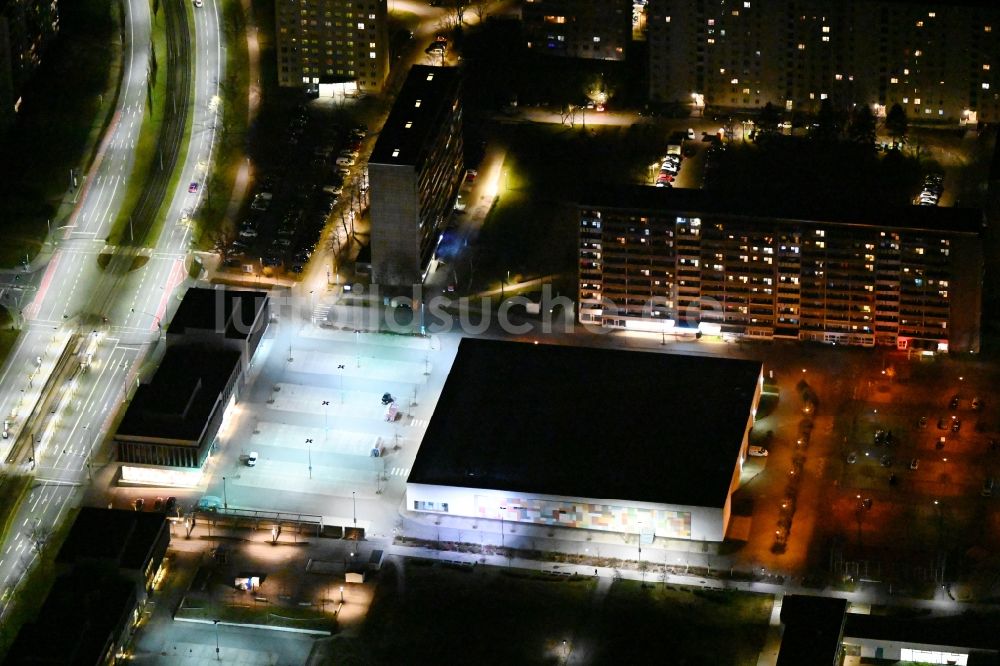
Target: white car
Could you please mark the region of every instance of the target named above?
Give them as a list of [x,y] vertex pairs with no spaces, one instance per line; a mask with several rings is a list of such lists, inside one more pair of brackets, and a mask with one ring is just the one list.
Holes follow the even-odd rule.
[[246,460],[247,466],[252,467],[256,465],[258,458],[258,452],[254,451],[251,451],[248,456]]
[[199,8],[203,7],[203,0],[192,0],[193,2],[194,7]]
[[748,452],[750,456],[759,457],[767,457],[769,452],[765,448],[758,446],[748,446]]
[[336,165],[343,167],[349,167],[354,165],[355,161],[353,157],[349,156],[339,156],[336,160]]

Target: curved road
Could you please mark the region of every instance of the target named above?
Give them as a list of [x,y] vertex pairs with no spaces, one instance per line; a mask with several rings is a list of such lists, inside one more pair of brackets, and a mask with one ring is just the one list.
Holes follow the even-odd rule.
[[[223,64],[218,0],[205,0],[203,8],[194,8],[185,0],[167,0],[195,13],[194,64],[193,129],[176,191],[167,192],[168,221],[156,240],[148,264],[121,279],[116,298],[105,311],[111,326],[104,329],[89,372],[78,376],[72,388],[58,405],[52,428],[42,433],[36,448],[35,486],[14,522],[7,540],[0,545],[0,621],[9,607],[12,590],[36,557],[33,545],[79,498],[78,487],[88,481],[91,453],[104,436],[151,343],[158,339],[158,324],[167,312],[171,293],[182,282],[191,229],[179,223],[182,211],[194,209],[201,194],[188,194],[188,182],[202,181],[211,157],[219,110],[216,105]],[[5,458],[68,337],[79,328],[80,316],[103,275],[96,262],[121,204],[121,196],[133,165],[133,154],[145,106],[150,18],[147,0],[125,0],[123,80],[114,116],[54,254],[43,270],[34,299],[24,310],[25,326],[0,375],[0,410],[11,419],[11,437],[0,444]]]

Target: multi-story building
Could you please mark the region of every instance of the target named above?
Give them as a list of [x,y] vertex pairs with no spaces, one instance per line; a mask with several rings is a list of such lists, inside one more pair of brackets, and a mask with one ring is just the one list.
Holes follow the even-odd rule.
[[352,95],[360,91],[376,93],[381,92],[389,70],[386,0],[366,0],[359,2],[344,0],[277,0],[275,7],[276,14],[278,73],[279,85],[287,87],[302,87],[315,90],[325,97],[340,94]]
[[40,64],[45,47],[58,31],[59,23],[57,0],[0,0],[0,129],[13,120],[21,93],[27,81]]
[[843,106],[859,103],[872,105],[879,114],[898,102],[910,117],[970,123],[1000,120],[1000,3],[985,0],[650,0],[648,22],[650,65],[650,97],[654,100],[733,109],[758,108],[769,102],[784,110],[815,110],[825,98]]
[[464,173],[460,71],[454,68],[415,65],[411,69],[373,149],[368,165],[371,205],[372,281],[379,284],[402,286],[420,283],[451,210]]
[[522,8],[523,27],[528,49],[547,54],[583,58],[609,60],[623,60],[632,34],[632,0],[527,0]]
[[763,338],[785,338],[867,346],[890,345],[902,349],[941,351],[978,351],[983,262],[981,244],[982,212],[970,209],[927,207],[861,211],[805,210],[778,204],[758,205],[696,190],[675,190],[631,186],[592,190],[580,206],[579,320],[584,323],[661,333],[702,333]]

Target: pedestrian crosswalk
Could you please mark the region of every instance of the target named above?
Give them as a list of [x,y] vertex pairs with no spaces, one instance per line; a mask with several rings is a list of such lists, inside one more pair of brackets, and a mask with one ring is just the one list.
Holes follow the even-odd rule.
[[411,468],[393,467],[388,474],[389,476],[408,477]]
[[413,418],[415,419],[411,419],[410,425],[414,427],[425,427],[428,423],[428,419],[419,419]]

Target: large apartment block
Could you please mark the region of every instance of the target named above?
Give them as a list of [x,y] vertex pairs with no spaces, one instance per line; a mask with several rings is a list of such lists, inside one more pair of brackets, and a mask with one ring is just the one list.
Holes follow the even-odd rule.
[[460,97],[460,71],[456,68],[415,65],[411,69],[373,149],[368,165],[371,203],[372,280],[379,284],[400,286],[420,283],[448,218],[464,174],[462,107]]
[[29,78],[41,63],[43,52],[48,42],[58,33],[59,21],[57,0],[0,0],[0,129],[12,121],[21,94]]
[[970,209],[919,207],[878,211],[809,211],[730,200],[698,190],[675,190],[632,186],[592,190],[579,206],[579,320],[584,323],[660,333],[696,333],[757,338],[782,338],[866,346],[881,345],[923,351],[978,351],[983,267],[981,244],[982,212]]
[[527,0],[522,7],[522,18],[527,47],[533,51],[547,54],[581,58],[611,60],[623,60],[632,34],[632,0]]
[[359,3],[346,0],[277,0],[275,5],[277,36],[278,76],[280,86],[311,88],[326,97],[339,93],[350,95],[359,92],[381,92],[389,71],[386,0],[367,0]]
[[814,110],[827,98],[843,107],[855,103],[871,104],[879,114],[898,102],[911,118],[965,123],[996,122],[1000,117],[1000,3],[988,0],[652,0],[647,7],[650,62],[650,96],[652,100],[733,109],[761,107],[768,102],[784,110]]

